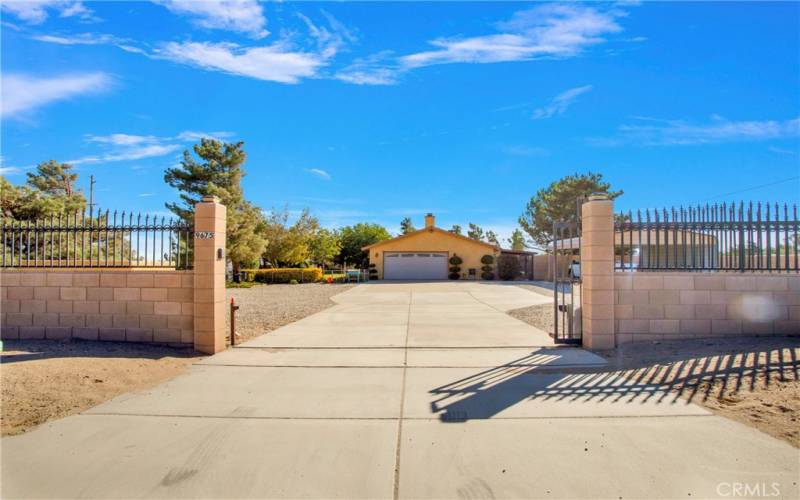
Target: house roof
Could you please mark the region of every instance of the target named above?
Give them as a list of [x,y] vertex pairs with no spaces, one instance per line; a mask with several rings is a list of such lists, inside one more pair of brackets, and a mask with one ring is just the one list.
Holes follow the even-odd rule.
[[369,245],[362,247],[362,250],[367,250],[404,239],[410,238],[426,232],[438,232],[454,238],[465,240],[475,244],[481,245],[492,249],[496,251],[500,250],[500,247],[486,242],[475,240],[471,238],[453,233],[452,232],[435,227],[431,227],[429,228],[425,228],[408,233],[391,239],[385,240]]

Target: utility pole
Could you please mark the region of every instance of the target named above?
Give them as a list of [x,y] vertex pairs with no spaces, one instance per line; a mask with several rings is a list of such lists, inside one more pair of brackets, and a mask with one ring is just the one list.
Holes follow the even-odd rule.
[[93,211],[94,206],[93,197],[93,193],[95,181],[93,175],[90,175],[90,185],[89,194],[89,198],[90,218]]

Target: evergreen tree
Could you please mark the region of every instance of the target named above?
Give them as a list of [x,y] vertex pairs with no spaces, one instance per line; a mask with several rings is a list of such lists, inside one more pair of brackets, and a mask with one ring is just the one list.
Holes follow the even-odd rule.
[[415,227],[413,225],[412,221],[410,217],[405,217],[400,224],[401,234],[405,235],[406,234],[416,231]]

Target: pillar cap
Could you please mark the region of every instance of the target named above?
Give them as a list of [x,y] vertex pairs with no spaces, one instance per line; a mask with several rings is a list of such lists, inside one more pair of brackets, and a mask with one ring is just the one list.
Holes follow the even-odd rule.
[[206,203],[219,203],[220,200],[218,196],[212,195],[207,195],[203,196],[202,201]]
[[588,197],[588,201],[607,201],[611,198],[605,193],[593,193]]

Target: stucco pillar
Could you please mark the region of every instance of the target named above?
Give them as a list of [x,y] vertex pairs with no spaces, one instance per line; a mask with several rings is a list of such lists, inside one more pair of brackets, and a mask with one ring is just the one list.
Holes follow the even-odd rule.
[[581,261],[583,346],[590,349],[609,349],[615,347],[614,319],[614,225],[613,202],[604,195],[593,195],[582,206]]
[[226,349],[225,328],[225,277],[226,207],[220,203],[216,196],[205,196],[203,200],[195,205],[194,261],[194,348],[200,352],[212,354]]

